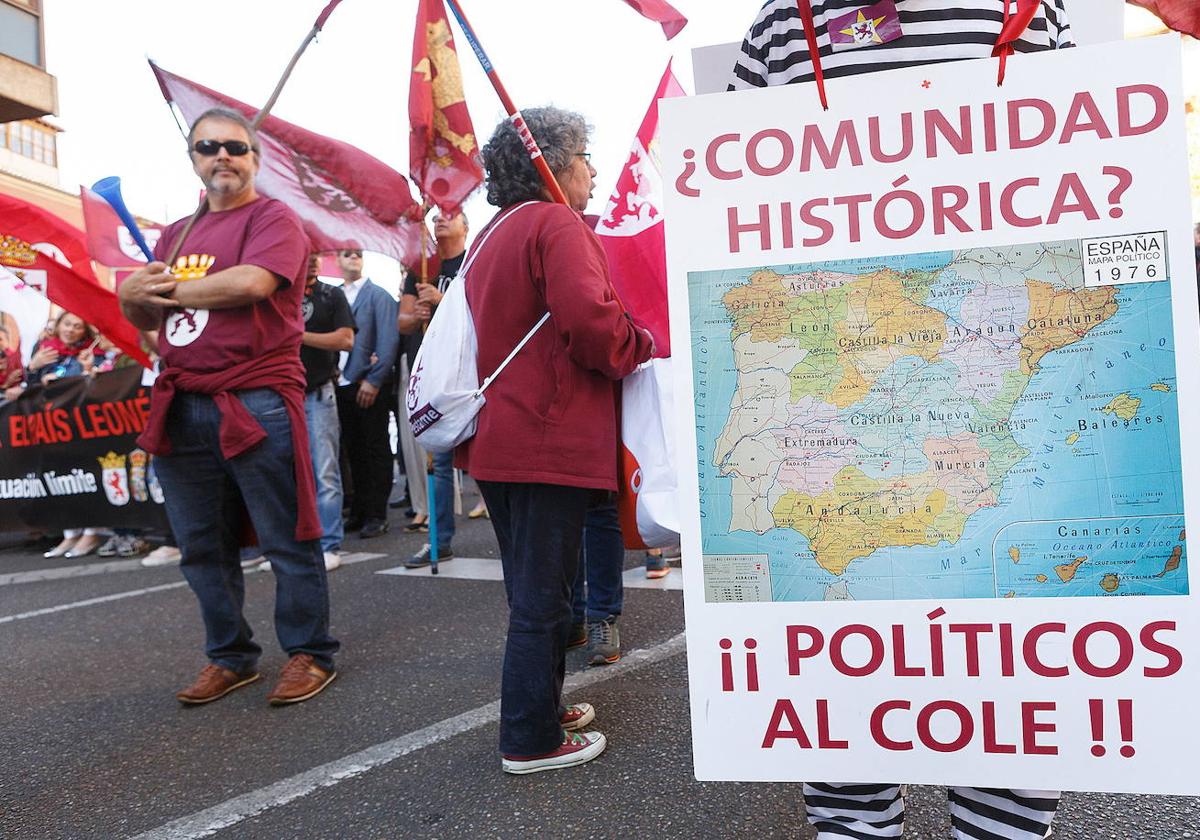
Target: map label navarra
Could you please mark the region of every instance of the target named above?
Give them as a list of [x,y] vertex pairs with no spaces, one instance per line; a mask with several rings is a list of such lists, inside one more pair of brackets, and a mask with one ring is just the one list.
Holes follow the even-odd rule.
[[[1187,578],[1170,290],[1165,270],[1129,283],[1087,284],[1081,242],[1075,240],[689,274],[689,282],[701,481],[702,536],[710,600],[888,599],[1186,594]],[[766,558],[751,587],[730,586],[733,558]],[[1086,247],[1115,256],[1123,247],[1115,237]],[[1138,234],[1139,254],[1155,243]]]

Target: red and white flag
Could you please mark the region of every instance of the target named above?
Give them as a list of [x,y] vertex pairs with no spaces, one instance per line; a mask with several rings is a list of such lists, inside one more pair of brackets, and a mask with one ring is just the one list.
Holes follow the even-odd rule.
[[618,508],[625,545],[630,549],[678,545],[677,486],[675,464],[672,385],[663,207],[664,192],[659,145],[658,101],[663,98],[686,95],[668,65],[640,127],[608,205],[595,228],[607,255],[613,284],[630,314],[653,334],[657,357],[622,381],[622,397],[620,480]]
[[1188,34],[1200,39],[1200,2],[1196,0],[1128,0],[1133,4],[1146,8],[1157,16],[1169,27],[1177,31]]
[[688,19],[665,0],[624,0],[624,2],[645,17],[661,24],[665,35],[668,40],[674,37],[686,26]]
[[[99,195],[90,189],[81,185],[80,194],[87,236],[88,250],[95,261],[108,267],[128,267],[141,265],[147,262],[144,255],[112,206]],[[138,226],[152,250],[161,236],[162,225]]]
[[658,134],[658,103],[660,99],[686,95],[669,66],[660,81],[650,106],[641,124],[627,160],[596,229],[607,255],[614,285],[629,312],[651,331],[656,345],[655,356],[670,357],[667,297],[667,275],[662,210],[664,193]]
[[[270,115],[258,130],[262,161],[255,187],[262,195],[282,201],[299,215],[314,249],[324,251],[352,247],[383,253],[408,264],[420,259],[421,235],[416,220],[420,212],[403,175],[352,145],[317,134]],[[258,109],[164,70],[150,62],[164,97],[177,106],[189,124],[210,107],[232,108],[253,120]]]
[[443,0],[419,0],[409,89],[410,133],[410,177],[424,198],[448,216],[457,213],[463,202],[483,181],[477,139],[465,100],[461,71],[452,33]]
[[84,319],[128,354],[146,366],[150,366],[149,360],[141,348],[137,330],[122,314],[115,293],[100,285],[92,270],[85,235],[62,219],[35,205],[11,196],[0,194],[0,278],[11,293],[27,293],[31,290]]

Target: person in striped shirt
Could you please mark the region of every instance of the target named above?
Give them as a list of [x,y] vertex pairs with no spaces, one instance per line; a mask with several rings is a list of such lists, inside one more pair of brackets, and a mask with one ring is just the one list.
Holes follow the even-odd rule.
[[[810,0],[820,66],[826,79],[942,62],[990,57],[1007,17],[1017,13],[1017,0]],[[816,76],[799,7],[805,0],[766,0],[745,38],[727,90],[734,91],[786,84],[814,82]],[[963,840],[1040,840],[1049,836],[1060,795],[1055,791],[950,787],[949,794],[953,837]],[[817,840],[893,838],[903,836],[905,813],[902,785],[809,783],[803,789],[809,822],[817,829]],[[1063,0],[1041,0],[1028,28],[1012,45],[1017,54],[1074,46]]]
[[[831,37],[829,22],[840,22],[846,15],[871,8],[866,0],[811,0],[821,66],[826,79],[927,64],[990,56],[1006,17],[1003,0],[898,0],[874,5],[894,8],[900,23],[870,46],[847,49],[838,24]],[[745,37],[728,87],[730,91],[814,81],[814,71],[799,6],[803,0],[767,0]],[[1063,0],[1042,0],[1028,28],[1013,45],[1016,54],[1074,46]],[[1017,2],[1010,0],[1009,14],[1016,14]]]

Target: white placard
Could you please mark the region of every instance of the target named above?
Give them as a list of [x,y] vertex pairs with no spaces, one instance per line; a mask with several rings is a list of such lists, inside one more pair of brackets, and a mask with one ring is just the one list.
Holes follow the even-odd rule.
[[[699,779],[914,783],[1198,794],[1200,734],[1180,713],[1200,691],[1197,606],[1190,579],[1185,524],[1200,522],[1200,441],[1180,434],[1181,419],[1200,415],[1200,331],[1191,240],[1179,39],[1163,37],[1020,57],[998,89],[994,61],[961,62],[827,81],[832,110],[823,112],[810,85],[665,101],[661,105],[671,312],[680,451],[697,453],[679,474],[695,769]],[[1169,281],[1087,285],[1083,271],[1087,243],[1119,240],[1159,231]]]

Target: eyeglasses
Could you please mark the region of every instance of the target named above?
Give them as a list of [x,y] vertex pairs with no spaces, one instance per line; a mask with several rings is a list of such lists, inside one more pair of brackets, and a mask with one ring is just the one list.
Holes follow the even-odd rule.
[[349,258],[353,257],[362,258],[362,250],[344,250],[340,252],[341,257],[345,258]]
[[237,157],[244,156],[252,150],[257,151],[248,143],[236,140],[228,140],[220,141],[208,139],[195,141],[192,149],[195,153],[207,157],[216,156],[223,146],[230,156]]
[[591,153],[586,151],[584,152],[575,153],[575,155],[583,158],[586,164],[590,165]]

